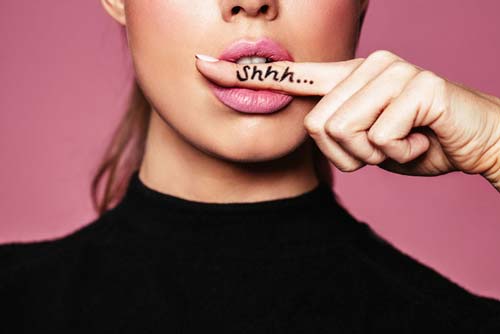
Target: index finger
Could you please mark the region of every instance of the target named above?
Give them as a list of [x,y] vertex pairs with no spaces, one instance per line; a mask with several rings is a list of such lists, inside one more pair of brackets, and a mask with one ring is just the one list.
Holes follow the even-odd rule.
[[197,57],[196,66],[200,73],[216,84],[225,87],[237,87],[253,89],[266,89],[297,96],[317,95],[324,96],[329,92],[339,83],[347,77],[363,62],[364,58],[357,58],[343,61],[333,62],[302,62],[280,61],[270,63],[250,64],[239,64],[222,60],[214,61],[204,61]]

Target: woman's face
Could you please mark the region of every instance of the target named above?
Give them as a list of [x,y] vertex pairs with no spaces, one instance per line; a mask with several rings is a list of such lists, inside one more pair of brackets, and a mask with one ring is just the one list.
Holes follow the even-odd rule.
[[[283,156],[298,148],[309,137],[303,125],[304,117],[321,97],[294,97],[293,101],[280,111],[269,114],[246,114],[227,107],[214,96],[204,77],[197,71],[194,54],[199,53],[217,57],[233,41],[244,38],[253,41],[267,36],[286,48],[296,62],[310,61],[323,62],[346,60],[354,57],[359,17],[364,0],[128,0],[102,0],[116,5],[123,4],[123,16],[119,21],[125,25],[130,50],[138,81],[145,95],[163,123],[165,130],[174,133],[194,147],[216,157],[234,161],[263,161]],[[269,7],[264,14],[257,10],[265,5]],[[231,10],[238,5],[241,9],[235,14]]]

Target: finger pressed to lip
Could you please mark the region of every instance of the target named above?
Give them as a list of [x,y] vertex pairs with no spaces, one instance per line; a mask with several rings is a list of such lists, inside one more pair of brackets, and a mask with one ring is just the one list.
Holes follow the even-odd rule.
[[334,87],[348,76],[356,68],[361,64],[362,59],[358,58],[346,61],[322,63],[318,62],[300,62],[280,61],[271,63],[251,64],[239,64],[221,60],[214,62],[204,61],[196,58],[196,65],[201,74],[216,84],[225,87],[239,87],[253,89],[266,89],[273,90],[293,95],[303,96],[310,95],[325,95]]

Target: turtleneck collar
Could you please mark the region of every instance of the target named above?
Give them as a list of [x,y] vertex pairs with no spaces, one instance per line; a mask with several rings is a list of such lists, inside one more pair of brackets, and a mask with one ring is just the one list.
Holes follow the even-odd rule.
[[[199,202],[160,192],[144,185],[136,170],[131,176],[124,196],[114,211],[120,213],[132,234],[136,237],[145,236],[151,240],[160,240],[164,244],[170,244],[186,252],[190,249],[198,253],[201,246],[207,252],[217,251],[224,254],[246,254],[251,257],[261,250],[285,244],[298,251],[303,245],[332,244],[333,240],[352,233],[345,233],[360,225],[336,200],[335,194],[327,184],[320,183],[312,189],[296,196],[256,202],[231,203]],[[288,249],[287,254],[295,252]]]
[[125,201],[143,205],[158,214],[187,213],[205,215],[216,215],[218,216],[246,214],[261,214],[283,212],[299,212],[305,210],[320,209],[326,206],[331,206],[336,201],[334,193],[326,183],[320,183],[313,188],[299,195],[270,200],[254,202],[235,202],[227,203],[205,202],[191,200],[155,190],[146,185],[140,178],[138,170],[132,173],[124,198]]

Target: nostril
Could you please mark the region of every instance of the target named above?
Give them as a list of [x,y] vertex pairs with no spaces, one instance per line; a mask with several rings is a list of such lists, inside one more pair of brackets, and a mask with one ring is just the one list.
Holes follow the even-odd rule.
[[238,14],[241,8],[240,6],[236,6],[232,8],[231,11],[233,15]]
[[[232,15],[235,15],[239,13],[242,8],[241,6],[234,6],[231,10]],[[267,13],[269,9],[269,5],[263,5],[260,9],[259,11],[264,14],[266,14]]]

